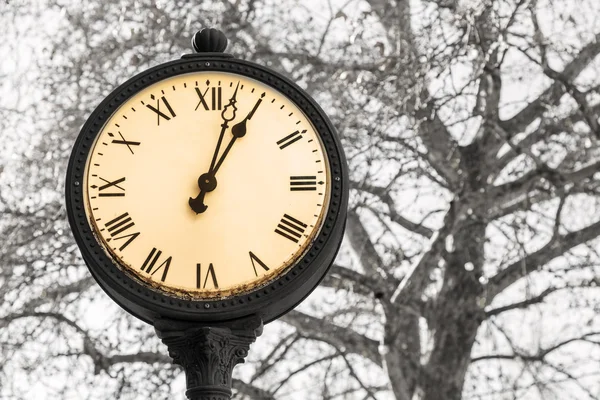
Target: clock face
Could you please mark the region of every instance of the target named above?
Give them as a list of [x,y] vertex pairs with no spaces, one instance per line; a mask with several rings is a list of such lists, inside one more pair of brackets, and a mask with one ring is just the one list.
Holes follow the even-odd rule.
[[324,148],[314,127],[307,117],[292,101],[270,86],[241,75],[219,72],[195,72],[165,79],[142,90],[131,97],[109,118],[97,137],[87,160],[84,184],[84,201],[88,220],[107,253],[124,269],[160,290],[203,298],[224,297],[250,291],[269,282],[284,272],[300,258],[320,230],[329,199],[330,173]]

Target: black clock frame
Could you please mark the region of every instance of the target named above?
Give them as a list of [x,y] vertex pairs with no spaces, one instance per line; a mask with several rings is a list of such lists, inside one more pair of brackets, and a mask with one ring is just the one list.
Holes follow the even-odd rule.
[[[82,255],[95,280],[111,298],[130,313],[144,321],[153,324],[161,318],[206,323],[221,322],[256,316],[266,323],[291,310],[312,292],[323,278],[333,262],[341,243],[345,226],[349,189],[347,166],[342,146],[328,117],[315,101],[303,90],[287,78],[265,67],[221,53],[188,54],[179,59],[156,66],[135,76],[117,88],[96,108],[82,128],[74,146],[68,166],[66,180],[66,206],[69,222]],[[205,71],[219,71],[243,75],[269,85],[289,98],[304,112],[316,129],[325,148],[331,172],[331,192],[327,211],[320,231],[301,258],[283,274],[263,286],[245,293],[221,299],[187,299],[152,288],[120,266],[107,255],[93,232],[85,213],[83,182],[86,162],[95,139],[106,122],[120,106],[137,92],[164,79],[177,75]]]

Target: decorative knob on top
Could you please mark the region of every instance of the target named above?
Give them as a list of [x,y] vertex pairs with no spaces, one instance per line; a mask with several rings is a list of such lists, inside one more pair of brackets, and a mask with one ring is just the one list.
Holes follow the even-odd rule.
[[218,52],[222,53],[226,49],[228,42],[227,38],[223,32],[217,29],[211,28],[205,28],[193,34],[192,41],[191,39],[193,48],[197,53],[214,52]]

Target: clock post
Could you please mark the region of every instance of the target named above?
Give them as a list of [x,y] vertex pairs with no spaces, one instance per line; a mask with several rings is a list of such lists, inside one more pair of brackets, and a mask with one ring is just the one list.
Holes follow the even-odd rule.
[[342,241],[346,220],[349,191],[348,170],[340,140],[326,114],[306,92],[287,78],[266,67],[225,54],[227,37],[216,29],[202,29],[192,37],[193,53],[141,72],[111,92],[92,113],[81,130],[70,156],[66,179],[66,208],[72,232],[86,264],[99,286],[126,311],[154,327],[174,362],[185,370],[188,400],[229,400],[232,395],[232,373],[235,366],[244,362],[252,343],[262,334],[263,325],[277,319],[303,301],[318,285],[332,265]]
[[170,356],[175,364],[180,365],[185,370],[187,388],[186,395],[191,400],[229,400],[232,395],[232,376],[233,368],[239,363],[243,363],[251,345],[262,332],[263,325],[261,319],[257,317],[252,317],[218,326],[214,324],[209,325],[162,319],[157,319],[154,324],[157,334],[168,348]]

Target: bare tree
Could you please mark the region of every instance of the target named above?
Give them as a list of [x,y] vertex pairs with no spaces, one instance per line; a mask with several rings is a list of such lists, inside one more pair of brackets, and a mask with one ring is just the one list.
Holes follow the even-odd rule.
[[118,1],[87,3],[49,0],[2,3],[3,54],[0,111],[4,149],[0,153],[0,349],[0,396],[4,398],[166,398],[182,387],[181,372],[170,364],[152,329],[122,312],[101,293],[83,266],[66,224],[62,196],[63,176],[71,145],[86,117],[103,96],[131,75],[187,51],[190,34],[204,25],[223,27],[232,44],[228,51],[283,72],[306,88],[329,112],[344,142],[351,169],[351,205],[344,248],[321,287],[301,307],[268,326],[235,380],[236,397],[257,399],[314,398],[425,400],[482,399],[600,399],[600,307],[599,286],[600,184],[600,92],[600,6],[595,0],[355,0],[322,2],[247,0],[201,2]]

